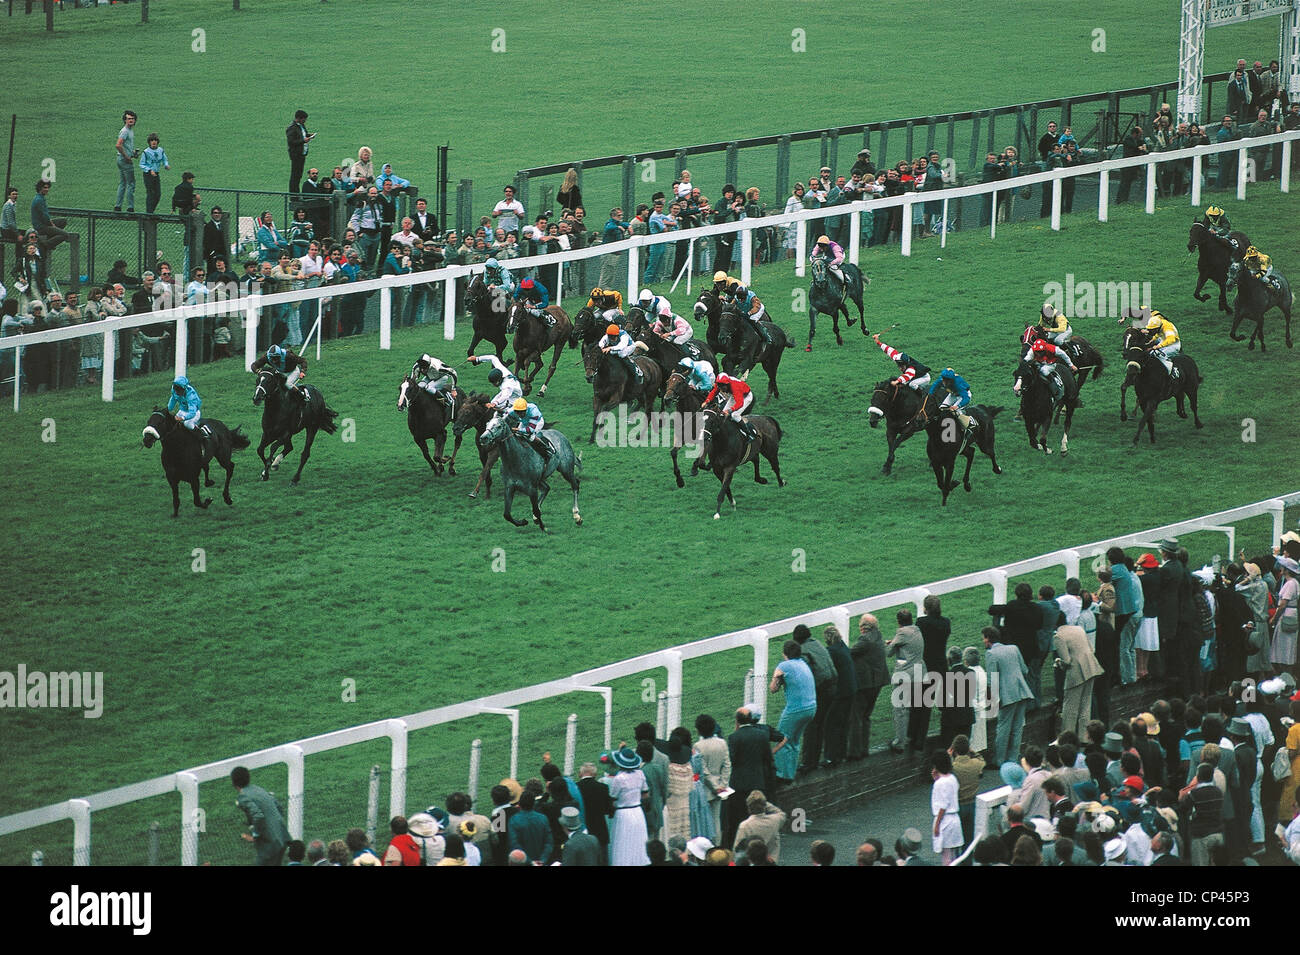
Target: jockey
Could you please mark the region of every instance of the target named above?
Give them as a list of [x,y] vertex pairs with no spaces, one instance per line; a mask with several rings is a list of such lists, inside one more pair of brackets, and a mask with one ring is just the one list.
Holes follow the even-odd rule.
[[614,290],[608,290],[597,287],[592,289],[586,307],[593,310],[598,317],[608,323],[614,323],[623,317],[623,302],[621,292]]
[[549,294],[545,286],[531,278],[526,278],[521,282],[516,295],[516,301],[522,303],[530,314],[544,321],[549,329],[555,326],[555,317],[546,310],[549,306]]
[[678,364],[677,368],[682,370],[687,386],[702,395],[710,394],[715,387],[716,379],[714,370],[710,362],[689,358],[683,358]]
[[1042,308],[1038,327],[1042,335],[1051,342],[1058,345],[1063,345],[1068,342],[1073,333],[1066,316],[1054,307],[1050,302],[1045,302]]
[[475,365],[487,361],[493,366],[488,375],[488,382],[499,387],[498,393],[487,404],[497,413],[493,420],[510,410],[514,401],[523,395],[522,387],[518,380],[502,362],[494,354],[485,356],[470,356],[468,360]]
[[263,358],[254,361],[250,369],[256,373],[264,367],[269,367],[284,376],[288,390],[301,401],[305,397],[301,389],[297,387],[306,370],[307,364],[305,359],[291,350],[278,345],[271,345]]
[[932,395],[942,389],[946,394],[940,403],[939,409],[954,408],[959,421],[969,436],[972,432],[976,421],[963,410],[971,404],[971,393],[967,382],[951,368],[947,368],[941,374],[939,380],[934,383],[928,393]]
[[544,419],[537,406],[520,396],[512,402],[511,409],[504,420],[513,433],[527,441],[545,459],[549,457],[552,449],[541,432],[544,427]]
[[670,319],[675,316],[668,301],[665,297],[655,295],[648,289],[642,289],[638,297],[638,305],[649,318],[663,318]]
[[1225,211],[1216,205],[1212,205],[1205,210],[1202,222],[1209,231],[1213,235],[1226,245],[1235,250],[1237,245],[1230,239],[1231,223]]
[[726,271],[720,270],[715,272],[714,276],[713,291],[717,296],[729,295],[734,287],[740,283],[737,278],[729,276]]
[[1272,265],[1270,257],[1262,253],[1252,245],[1247,250],[1243,258],[1242,264],[1257,279],[1275,292],[1280,290],[1280,276]]
[[450,408],[454,408],[454,397],[452,393],[457,386],[457,374],[454,368],[427,354],[422,354],[413,367],[413,373],[421,379],[417,385],[434,397],[440,399]]
[[674,314],[669,318],[662,316],[657,317],[652,327],[652,331],[657,335],[670,341],[676,345],[683,346],[693,337],[693,328],[685,319]]
[[730,416],[748,442],[752,443],[758,435],[751,425],[742,415],[752,406],[754,398],[752,391],[743,380],[723,373],[717,375],[714,386],[705,399],[703,404],[707,407],[717,394],[724,389],[728,394],[728,398],[722,409],[722,413]]
[[833,274],[847,287],[848,282],[841,268],[845,256],[843,248],[837,243],[833,242],[828,236],[822,235],[818,239],[810,256],[810,262],[820,257],[827,260],[829,271]]
[[484,280],[487,284],[489,291],[493,291],[500,286],[509,296],[515,296],[517,289],[516,282],[509,270],[502,266],[496,258],[490,258],[485,261]]
[[639,386],[644,382],[641,370],[633,359],[636,351],[636,345],[626,331],[621,330],[617,324],[612,324],[607,327],[605,335],[599,340],[598,345],[602,352],[615,355],[623,361],[629,373]]
[[742,284],[737,283],[734,287],[731,294],[731,301],[735,308],[749,320],[763,341],[770,345],[772,340],[768,332],[762,323],[762,319],[766,316],[765,307],[754,292]]
[[[1031,342],[1021,360],[1036,362],[1040,376],[1047,382],[1055,402],[1059,403],[1067,395],[1067,386],[1057,366],[1058,361],[1064,361],[1073,373],[1078,374],[1078,369],[1063,348],[1040,336]],[[1018,396],[1019,389],[1013,389]]]
[[1132,319],[1132,327],[1146,330],[1149,340],[1145,348],[1159,359],[1172,378],[1180,377],[1177,370],[1171,359],[1181,352],[1181,341],[1176,327],[1159,312],[1153,309],[1141,309],[1131,308],[1125,314]]
[[179,376],[174,379],[166,410],[170,414],[188,430],[199,432],[205,451],[212,434],[210,429],[201,422],[201,398],[186,376]]
[[905,385],[921,392],[931,381],[930,369],[911,356],[887,345],[880,340],[879,333],[871,337],[886,355],[896,363],[902,373],[890,383],[901,386]]

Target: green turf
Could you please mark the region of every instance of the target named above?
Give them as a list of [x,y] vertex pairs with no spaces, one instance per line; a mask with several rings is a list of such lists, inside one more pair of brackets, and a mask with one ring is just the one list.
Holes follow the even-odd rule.
[[[823,328],[816,352],[788,351],[781,372],[783,398],[767,407],[787,433],[781,456],[789,487],[737,485],[738,510],[712,521],[716,481],[703,475],[677,490],[663,449],[585,449],[581,529],[571,525],[562,489],[548,506],[549,533],[507,526],[498,500],[470,502],[471,466],[454,479],[430,475],[394,406],[397,382],[419,350],[455,358],[466,343],[444,344],[433,329],[398,330],[392,352],[380,352],[374,336],[328,345],[309,378],[356,427],[356,443],[322,438],[297,490],[284,471],[259,484],[251,451],[239,454],[233,507],[198,513],[187,503],[175,521],[156,455],[139,447],[146,411],[167,392],[164,375],[123,382],[111,406],[90,393],[26,396],[21,414],[0,416],[0,486],[8,533],[0,557],[10,574],[4,665],[105,671],[107,709],[99,721],[56,711],[6,711],[6,756],[26,770],[12,777],[2,808],[14,811],[312,734],[533,683],[673,644],[1289,491],[1296,482],[1281,464],[1299,436],[1295,390],[1276,387],[1296,366],[1270,319],[1274,345],[1265,359],[1227,341],[1223,321],[1189,297],[1192,264],[1183,250],[1187,206],[1171,201],[1150,218],[1130,206],[1105,225],[1075,215],[1057,237],[1036,225],[952,237],[941,258],[933,241],[917,243],[912,260],[874,250],[864,256],[871,325],[900,324],[891,337],[936,366],[953,364],[973,383],[977,401],[1010,405],[1009,380],[1021,319],[1035,314],[1046,280],[1149,281],[1205,373],[1199,432],[1162,409],[1156,446],[1130,446],[1133,425],[1117,422],[1117,368],[1089,387],[1068,458],[1031,453],[1009,410],[998,419],[1001,478],[978,459],[972,495],[958,492],[943,511],[919,441],[903,447],[894,477],[882,478],[883,436],[864,423],[869,387],[891,367],[855,330],[839,350]],[[505,773],[505,720],[484,718],[413,737],[411,802],[440,799],[463,780],[472,738],[484,739],[484,777]],[[374,745],[367,753],[309,759],[308,825],[337,829],[362,812],[368,766],[388,760]],[[580,712],[584,754],[599,746],[599,700],[588,694],[525,709],[524,775],[543,747],[562,752],[564,716]],[[685,713],[734,707],[747,663],[744,653],[687,664]],[[234,361],[194,369],[209,414],[256,431],[249,380]],[[1247,208],[1230,203],[1229,212],[1285,263],[1297,256],[1297,239],[1272,225],[1295,213],[1295,202],[1261,186]],[[576,439],[589,430],[589,389],[567,359],[543,404],[547,415]],[[754,283],[801,341],[806,320],[783,307],[796,283],[784,267],[757,270]],[[654,713],[638,677],[615,684],[615,738]],[[950,598],[956,643],[975,643],[987,592]],[[107,813],[96,831],[139,848],[148,817],[123,810],[116,836]],[[1073,324],[1114,358],[1116,329],[1108,320],[1078,319]],[[1261,519],[1242,527],[1243,546],[1263,547],[1271,528]],[[204,798],[216,820],[228,805],[224,787],[206,787]],[[33,841],[4,839],[6,859],[22,859]],[[1206,535],[1194,559],[1223,550],[1221,538]],[[357,702],[340,702],[344,679],[357,680]],[[191,572],[193,548],[205,549],[207,572]],[[806,551],[807,572],[791,572],[794,548]],[[1242,442],[1244,418],[1257,421],[1256,442]],[[57,423],[57,442],[40,441],[46,418]],[[492,573],[494,548],[505,552],[506,574]]]

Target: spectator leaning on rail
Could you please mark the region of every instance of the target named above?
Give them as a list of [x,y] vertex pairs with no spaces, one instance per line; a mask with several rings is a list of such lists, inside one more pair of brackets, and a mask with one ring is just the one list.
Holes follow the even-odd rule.
[[241,766],[232,770],[230,777],[237,794],[236,804],[244,813],[251,831],[242,835],[244,841],[252,842],[256,850],[256,864],[262,866],[278,866],[290,838],[279,804],[271,794],[261,787],[251,784],[249,770]]

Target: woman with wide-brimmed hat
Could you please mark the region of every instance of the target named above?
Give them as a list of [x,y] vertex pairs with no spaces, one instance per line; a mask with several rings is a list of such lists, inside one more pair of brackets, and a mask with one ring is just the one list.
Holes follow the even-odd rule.
[[1275,668],[1294,671],[1297,659],[1297,633],[1298,629],[1297,600],[1300,594],[1300,563],[1286,555],[1278,555],[1275,559],[1275,569],[1280,569],[1282,580],[1277,596],[1277,605],[1271,620],[1273,637],[1270,659]]
[[616,773],[606,779],[614,809],[610,830],[610,866],[648,866],[649,860],[645,848],[648,837],[644,805],[648,802],[649,790],[645,776],[641,769],[642,760],[632,748],[624,746],[611,754],[610,763]]

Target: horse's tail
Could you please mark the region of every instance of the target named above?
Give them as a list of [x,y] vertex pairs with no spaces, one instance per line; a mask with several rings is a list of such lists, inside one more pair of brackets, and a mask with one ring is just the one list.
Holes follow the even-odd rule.
[[238,426],[230,432],[232,447],[233,452],[245,449],[249,447],[251,443],[250,439],[242,433],[242,426]]
[[998,414],[1006,409],[1002,406],[983,406],[986,414],[990,422]]
[[334,420],[339,414],[327,406],[323,409],[320,429],[331,435],[336,433],[337,427]]
[[1097,352],[1097,362],[1093,367],[1091,376],[1093,380],[1098,379],[1102,374],[1105,365],[1103,357],[1100,352]]

